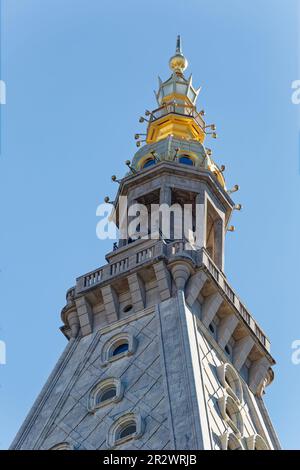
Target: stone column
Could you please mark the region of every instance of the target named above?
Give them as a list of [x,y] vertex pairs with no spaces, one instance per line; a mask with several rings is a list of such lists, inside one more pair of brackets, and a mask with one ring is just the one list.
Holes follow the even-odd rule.
[[[164,204],[168,205],[170,208],[172,204],[172,189],[166,184],[164,182],[160,189],[159,204],[160,206]],[[157,227],[151,227],[153,230],[162,231],[162,227],[159,219],[160,217],[159,213],[158,212],[156,219]],[[173,234],[173,229],[174,228],[170,227],[170,238],[172,238]]]
[[197,195],[195,199],[196,209],[195,214],[196,212],[196,224],[195,222],[196,230],[196,245],[197,249],[201,249],[202,247],[206,247],[206,224],[207,212],[205,200],[205,190],[203,186],[201,190]]
[[223,271],[224,265],[224,255],[223,257],[224,251],[224,235],[223,220],[220,218],[214,222],[214,261],[217,266]]
[[169,205],[170,207],[172,203],[172,192],[171,187],[170,187],[165,184],[164,183],[160,189],[160,198],[159,203],[162,204],[164,203]]
[[[137,216],[137,214],[132,215],[132,212],[134,208],[133,207],[131,212],[130,208],[133,206],[138,204],[137,200],[131,195],[129,195],[128,200],[128,228],[131,221],[132,222]],[[134,240],[133,236],[138,234],[136,233],[131,235],[131,240]],[[128,232],[128,237],[127,244],[130,236]]]
[[118,213],[119,223],[119,245],[118,243],[119,248],[125,246],[127,243],[127,232],[128,216],[127,218],[128,213],[127,196],[123,197],[122,195],[119,199],[119,204],[118,208],[119,214]]

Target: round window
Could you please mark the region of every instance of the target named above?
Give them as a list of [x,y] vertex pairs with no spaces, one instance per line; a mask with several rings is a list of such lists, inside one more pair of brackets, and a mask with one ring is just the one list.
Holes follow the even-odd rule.
[[127,313],[132,310],[133,306],[132,305],[128,305],[124,307],[123,310],[124,313]]

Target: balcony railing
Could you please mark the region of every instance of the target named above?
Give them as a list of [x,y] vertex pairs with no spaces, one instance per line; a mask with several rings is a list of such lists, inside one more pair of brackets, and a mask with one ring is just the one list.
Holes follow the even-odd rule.
[[203,132],[205,128],[205,124],[201,116],[197,111],[195,107],[191,105],[183,104],[175,102],[169,102],[158,108],[153,111],[150,116],[149,123],[161,118],[166,115],[173,113],[178,114],[183,116],[192,117],[203,130]]
[[[234,306],[241,316],[249,326],[255,334],[266,349],[270,352],[270,341],[263,332],[249,312],[230,286],[221,270],[217,267],[210,257],[207,251],[203,248],[201,251],[201,264],[203,264],[214,278],[222,289],[226,296]],[[216,272],[218,273],[216,276]]]
[[167,243],[165,240],[156,240],[147,240],[147,246],[141,245],[141,249],[137,251],[133,243],[130,251],[126,250],[123,257],[98,269],[78,278],[76,284],[76,295],[85,291],[99,284],[109,280],[113,277],[124,273],[156,259],[163,258],[168,259],[173,256],[179,256],[182,254],[191,258],[196,265],[205,267],[215,281],[220,287],[230,302],[266,349],[270,352],[270,343],[268,339],[229,284],[223,272],[218,268],[204,248],[200,250],[192,250],[190,246],[183,240],[171,241]]
[[139,251],[136,251],[136,247],[132,244],[130,245],[123,257],[102,267],[88,273],[76,279],[76,294],[83,292],[99,284],[108,280],[113,277],[123,273],[150,261],[153,257],[157,257],[164,254],[164,242],[161,240],[154,239],[156,240],[149,240],[149,245]]
[[84,287],[88,288],[102,281],[103,273],[103,269],[100,269],[84,276]]

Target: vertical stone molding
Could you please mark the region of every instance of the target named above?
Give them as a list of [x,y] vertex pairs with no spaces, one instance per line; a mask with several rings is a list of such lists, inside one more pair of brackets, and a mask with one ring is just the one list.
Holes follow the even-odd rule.
[[206,235],[207,215],[207,211],[205,199],[205,190],[203,185],[202,186],[201,190],[197,195],[195,199],[196,205],[196,219],[197,223],[196,230],[196,245],[197,249],[199,249],[206,246]]
[[160,189],[160,198],[159,200],[160,204],[168,204],[170,207],[172,203],[172,192],[171,187],[164,183]]
[[214,223],[214,229],[215,251],[215,263],[222,271],[224,268],[224,255],[223,257],[224,251],[224,224],[222,219],[218,218]]
[[[168,419],[174,443],[172,449],[203,449],[209,447],[209,434],[204,402],[200,407],[200,401],[202,397],[202,389],[201,376],[199,376],[199,366],[193,316],[185,307],[183,292],[179,291],[177,297],[173,297],[163,302],[157,307],[161,333],[161,355],[163,363],[164,375],[169,401],[170,411]],[[201,409],[201,419],[199,414]]]
[[171,296],[171,283],[170,274],[164,262],[160,261],[159,263],[154,264],[154,269],[157,281],[157,284],[160,295],[161,301],[163,301],[167,299]]

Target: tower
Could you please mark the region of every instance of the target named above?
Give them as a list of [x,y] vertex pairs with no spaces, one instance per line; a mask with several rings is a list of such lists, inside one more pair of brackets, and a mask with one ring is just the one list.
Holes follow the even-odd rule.
[[128,165],[129,171],[119,182],[112,215],[119,229],[120,239],[114,250],[106,255],[107,264],[76,279],[76,285],[67,291],[66,304],[61,313],[63,325],[61,329],[68,340],[68,344],[12,444],[12,449],[200,449],[279,449],[280,445],[263,402],[264,389],[273,379],[272,358],[268,339],[229,283],[224,272],[224,244],[232,211],[237,207],[226,187],[223,171],[212,159],[210,150],[203,145],[207,134],[216,137],[214,125],[206,125],[203,111],[197,111],[196,102],[200,90],[194,88],[191,75],[187,80],[184,74],[187,65],[178,36],[175,55],[168,62],[173,73],[167,81],[160,80],[156,96],[158,109],[146,112],[140,121],[148,121],[145,142],[136,134],[138,150]]

